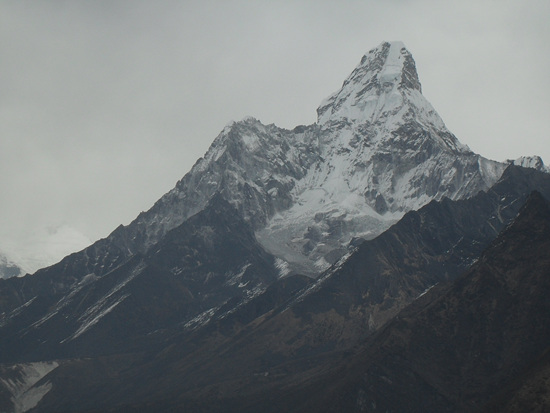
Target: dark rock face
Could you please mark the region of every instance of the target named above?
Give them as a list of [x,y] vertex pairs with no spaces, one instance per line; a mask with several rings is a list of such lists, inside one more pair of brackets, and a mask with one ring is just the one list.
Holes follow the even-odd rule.
[[529,367],[513,377],[511,383],[503,387],[499,392],[497,396],[482,409],[482,413],[512,413],[533,412],[542,413],[548,411],[550,404],[550,351],[546,350],[541,357],[533,362]]
[[[190,328],[200,325],[216,315],[216,311],[229,312],[261,293],[278,278],[278,272],[273,266],[274,259],[257,244],[252,229],[222,197],[213,199],[206,209],[166,235],[162,242],[145,255],[137,254],[105,274],[90,274],[80,280],[65,278],[61,279],[67,284],[57,290],[40,289],[42,280],[56,281],[46,277],[55,267],[40,272],[30,279],[38,284],[28,287],[29,300],[22,306],[5,314],[1,328],[2,361],[15,360],[43,360],[66,357],[70,355],[87,355],[110,354],[138,347],[143,348],[156,339],[154,332],[169,328]],[[66,271],[54,274],[67,275]]]
[[71,254],[52,266],[39,270],[33,275],[20,278],[13,278],[5,280],[0,280],[0,314],[6,314],[29,302],[34,297],[45,297],[59,295],[69,292],[71,286],[79,282],[86,276],[92,273],[99,277],[113,270],[131,258],[134,253],[117,245],[121,244],[120,240],[112,241],[119,235],[116,229],[111,238],[99,240],[92,245],[79,252]]

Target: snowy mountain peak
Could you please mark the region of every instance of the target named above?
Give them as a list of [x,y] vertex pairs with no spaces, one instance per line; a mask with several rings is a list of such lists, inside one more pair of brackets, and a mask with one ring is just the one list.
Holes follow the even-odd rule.
[[19,276],[23,275],[23,271],[17,264],[12,261],[7,257],[0,252],[0,279],[5,278],[9,278],[15,276]]
[[254,229],[259,242],[271,254],[288,264],[291,271],[314,275],[336,261],[347,252],[357,238],[373,238],[399,219],[409,210],[418,208],[434,199],[462,199],[488,188],[498,179],[505,165],[481,158],[459,142],[423,95],[412,55],[401,42],[385,42],[364,56],[339,90],[324,101],[318,109],[318,123],[289,130],[263,124],[252,117],[229,123],[216,138],[207,152],[184,178],[150,210],[142,214],[129,227],[118,231],[119,247],[129,251],[145,251],[170,230],[205,208],[211,198],[219,193]]
[[550,173],[550,167],[546,166],[545,165],[541,157],[537,156],[523,156],[514,160],[507,160],[506,162],[514,165],[529,168],[535,169],[540,171]]
[[418,77],[414,60],[402,42],[383,42],[382,44],[368,52],[361,60],[359,64],[351,74],[344,82],[340,90],[322,102],[318,110],[318,124],[325,124],[331,121],[345,118],[352,121],[376,121],[384,112],[390,112],[401,107],[406,100],[405,91],[416,92],[421,96],[421,87]]
[[405,87],[411,89],[415,89],[421,92],[421,86],[418,77],[415,64],[411,54],[402,42],[397,41],[395,42],[387,42],[383,43],[377,48],[365,55],[361,62],[370,65],[371,62],[369,58],[371,54],[375,55],[380,54],[385,55],[385,61],[377,76],[378,83],[382,93],[387,93],[391,91],[396,87]]

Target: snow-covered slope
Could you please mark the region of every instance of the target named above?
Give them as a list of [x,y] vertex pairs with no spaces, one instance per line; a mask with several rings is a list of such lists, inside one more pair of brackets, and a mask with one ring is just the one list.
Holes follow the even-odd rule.
[[0,251],[0,278],[10,278],[10,277],[23,275],[23,270],[15,263],[4,254]]
[[310,274],[317,273],[342,256],[356,237],[373,238],[398,220],[406,211],[419,208],[431,200],[446,197],[457,199],[469,197],[491,186],[501,174],[506,165],[485,159],[475,154],[457,140],[422,94],[413,58],[401,42],[385,42],[365,55],[340,89],[320,104],[317,124],[285,130],[249,117],[230,124],[221,132],[205,155],[173,189],[127,227],[119,227],[112,235],[118,244],[131,252],[146,250],[168,231],[202,209],[214,194],[220,193],[256,228],[258,239],[267,250],[289,264],[289,269]]
[[514,160],[508,160],[505,162],[526,168],[530,168],[538,170],[542,172],[550,173],[550,167],[546,166],[543,161],[541,157],[537,156],[523,156]]
[[11,401],[13,405],[13,412],[18,413],[26,412],[35,407],[40,401],[52,388],[52,384],[48,381],[43,380],[49,373],[57,368],[59,364],[53,360],[49,362],[39,362],[23,364],[5,367],[3,368],[10,372],[10,379],[0,379],[0,386],[5,388],[10,395]]

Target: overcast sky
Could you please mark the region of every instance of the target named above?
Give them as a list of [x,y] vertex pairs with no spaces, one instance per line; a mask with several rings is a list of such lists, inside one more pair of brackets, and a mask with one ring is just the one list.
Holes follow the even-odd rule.
[[516,0],[443,2],[439,0],[239,1],[226,0],[168,1],[0,0],[0,248],[22,257],[55,256],[109,234],[119,224],[128,224],[140,211],[148,209],[186,173],[228,122],[250,115],[265,123],[288,128],[317,121],[315,111],[322,99],[337,90],[366,52],[385,40],[402,40],[415,58],[424,94],[459,140],[486,157],[499,160],[537,154],[550,164],[550,80],[549,71],[550,7],[549,0]]

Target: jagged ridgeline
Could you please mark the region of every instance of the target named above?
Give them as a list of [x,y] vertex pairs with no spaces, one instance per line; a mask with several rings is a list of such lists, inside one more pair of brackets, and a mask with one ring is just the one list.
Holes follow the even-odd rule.
[[168,231],[202,209],[215,194],[221,194],[254,229],[262,246],[281,260],[282,271],[304,273],[315,276],[348,251],[350,242],[356,238],[371,239],[397,221],[408,210],[417,209],[431,200],[446,197],[453,199],[467,198],[489,188],[502,173],[504,166],[475,154],[457,140],[422,94],[413,57],[400,41],[382,44],[368,53],[343,84],[341,89],[322,102],[318,110],[318,123],[308,126],[300,126],[291,131],[262,123],[251,117],[229,124],[215,140],[206,154],[172,190],[158,201],[152,209],[141,215],[130,225],[117,231],[118,236],[124,236],[125,247],[133,252],[146,250]]
[[[417,298],[438,300],[445,288],[467,271],[515,217],[529,198],[543,210],[550,195],[550,175],[539,157],[501,163],[482,158],[457,140],[424,97],[412,55],[401,42],[385,42],[367,53],[340,88],[320,104],[317,123],[288,130],[250,118],[228,124],[187,174],[149,210],[86,249],[32,275],[0,280],[0,411],[239,411],[314,411],[314,407],[345,406],[346,411],[376,411],[376,396],[365,395],[359,366],[349,380],[341,372],[356,359],[364,367],[372,364],[368,354],[380,354],[381,335]],[[517,372],[542,354],[540,344],[532,355],[510,364]],[[335,398],[331,406],[311,389],[316,386]],[[437,398],[451,397],[434,388],[419,386]],[[369,386],[384,389],[376,375],[368,375]],[[487,390],[507,383],[503,375],[487,385]],[[348,358],[360,344],[367,356]],[[477,398],[477,408],[490,399],[494,393]],[[338,404],[338,397],[352,397],[352,404]],[[397,359],[423,359],[407,353]],[[528,196],[537,189],[540,199]]]

